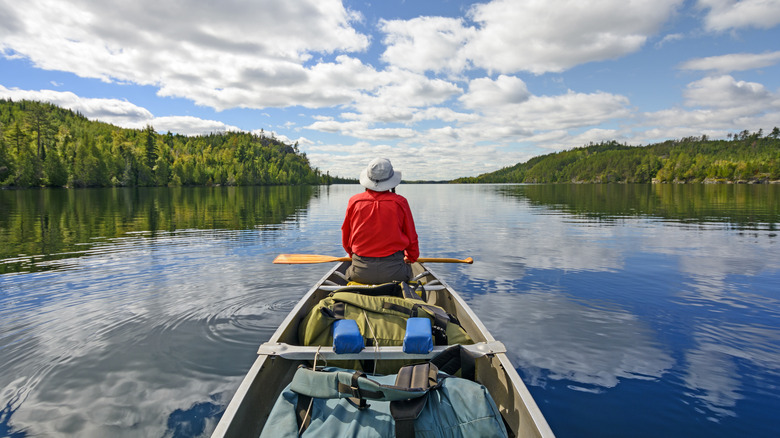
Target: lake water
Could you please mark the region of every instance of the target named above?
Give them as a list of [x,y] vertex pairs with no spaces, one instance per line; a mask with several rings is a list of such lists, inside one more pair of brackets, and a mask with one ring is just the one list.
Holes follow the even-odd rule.
[[[417,223],[423,257],[474,257],[474,265],[440,264],[432,267],[463,295],[493,334],[507,345],[509,355],[557,437],[777,437],[780,427],[780,185],[401,185],[397,191],[408,198]],[[256,347],[267,339],[305,291],[329,269],[328,265],[272,265],[277,253],[342,254],[339,230],[348,198],[361,190],[356,184],[326,187],[194,188],[0,191],[0,436],[185,437],[208,435],[254,358]]]

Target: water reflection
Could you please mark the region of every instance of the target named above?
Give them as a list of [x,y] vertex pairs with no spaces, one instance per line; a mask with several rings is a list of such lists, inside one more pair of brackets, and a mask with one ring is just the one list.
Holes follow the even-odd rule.
[[574,185],[546,184],[542,185],[520,185],[494,186],[496,191],[505,196],[527,200],[533,205],[543,206],[548,209],[574,215],[581,215],[606,221],[614,221],[627,217],[648,216],[687,223],[694,222],[727,222],[741,229],[760,229],[776,231],[780,215],[780,188],[774,185],[692,184],[589,184]]
[[152,238],[161,233],[188,230],[220,229],[243,230],[281,224],[306,206],[309,201],[318,194],[318,189],[308,186],[268,187],[204,187],[88,189],[72,190],[60,189],[0,191],[0,274],[18,272],[34,272],[68,266],[68,259],[91,254],[94,248],[106,240],[141,233]]
[[[21,430],[44,436],[163,436],[171,413],[187,411],[210,395],[222,407],[253,357],[259,339],[266,339],[297,300],[287,285],[298,281],[269,263],[275,249],[249,236],[257,232],[206,232],[164,236],[123,238],[116,248],[81,257],[74,269],[0,278],[2,309],[3,333],[0,354],[4,368],[0,381],[3,397],[14,411],[12,423]],[[246,257],[258,259],[258,263],[248,266]]]
[[595,307],[547,288],[543,291],[528,291],[520,295],[506,291],[488,294],[471,303],[495,337],[504,340],[514,365],[522,369],[530,385],[544,386],[547,380],[567,380],[571,389],[582,391],[597,392],[614,387],[624,378],[641,379],[660,378],[675,362],[656,339],[656,334],[640,317],[616,306]]
[[686,354],[687,367],[684,377],[685,384],[690,391],[690,395],[701,401],[703,407],[717,416],[734,416],[737,402],[745,397],[744,385],[748,381],[755,380],[765,388],[774,386],[774,382],[780,375],[780,328],[756,325],[732,324],[714,325],[703,320],[697,327],[693,336],[697,345]]
[[[773,436],[778,427],[780,364],[780,261],[776,256],[777,187],[685,188],[674,186],[493,186],[401,185],[398,191],[408,198],[418,225],[422,256],[474,257],[476,264],[431,266],[462,293],[496,338],[502,340],[558,436]],[[341,254],[339,229],[348,197],[361,190],[359,186],[335,186],[269,194],[276,202],[257,200],[260,192],[203,189],[202,195],[181,192],[176,201],[95,192],[61,191],[67,195],[84,192],[93,201],[73,200],[48,209],[26,199],[0,218],[0,227],[14,242],[4,248],[8,271],[0,277],[0,435],[79,436],[196,436],[208,433],[255,356],[256,347],[270,335],[304,291],[326,271],[326,265],[279,266],[269,263],[278,252]],[[31,260],[29,254],[44,254],[39,215],[48,215],[55,257]],[[720,199],[719,190],[756,192]],[[0,192],[4,207],[21,192]]]
[[[514,362],[531,386],[552,387],[549,382],[563,382],[570,391],[604,394],[619,386],[638,387],[645,381],[657,381],[674,388],[675,401],[691,408],[681,415],[703,416],[710,423],[745,416],[760,417],[765,425],[772,415],[742,406],[746,392],[770,406],[780,408],[777,395],[756,395],[762,387],[776,387],[780,381],[775,363],[780,363],[780,288],[780,260],[776,257],[779,186],[706,186],[488,186],[459,191],[461,209],[434,214],[437,225],[456,234],[459,247],[473,248],[476,264],[447,274],[453,284],[462,284],[471,304],[497,338],[504,340]],[[741,425],[734,429],[722,429],[720,437],[772,428]],[[472,225],[471,232],[463,232],[462,222]],[[557,425],[562,431],[569,430],[565,422]]]
[[[14,254],[4,265],[7,275],[0,275],[0,365],[0,399],[4,407],[0,414],[0,435],[67,436],[196,436],[210,430],[254,357],[257,345],[269,337],[303,292],[299,279],[312,269],[284,270],[270,263],[280,247],[295,247],[303,231],[308,206],[320,195],[315,187],[115,190],[1,192],[5,208],[2,215],[3,255]],[[36,257],[20,256],[16,253],[41,254]],[[29,223],[47,226],[28,227]]]

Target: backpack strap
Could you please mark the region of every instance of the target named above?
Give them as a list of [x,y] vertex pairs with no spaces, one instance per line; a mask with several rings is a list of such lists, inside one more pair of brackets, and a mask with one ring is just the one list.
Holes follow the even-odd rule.
[[322,313],[328,317],[336,319],[345,319],[346,303],[342,302],[336,302],[332,305],[332,309],[327,307],[323,307],[320,309]]
[[421,304],[417,306],[423,309],[433,316],[432,332],[436,345],[448,345],[448,340],[446,332],[446,328],[451,319],[449,315],[442,309],[436,306]]
[[[414,422],[419,416],[426,404],[429,392],[427,390],[424,396],[406,400],[390,401],[390,411],[395,423],[395,438],[414,438],[415,434]],[[401,388],[424,388],[428,390],[438,387],[438,370],[436,366],[429,362],[422,364],[402,367],[396,378],[395,386]]]
[[421,296],[416,293],[415,290],[412,289],[408,283],[402,281],[401,285],[403,298],[409,299],[420,300]]
[[[420,309],[422,309],[431,316],[433,317],[432,328],[434,339],[436,345],[447,345],[448,341],[446,331],[447,324],[451,321],[451,317],[442,309],[438,307],[420,302],[421,303],[414,302],[411,308],[406,307],[389,302],[384,302],[382,308],[406,314],[410,317],[415,317],[420,315]],[[418,296],[416,301],[420,301]]]

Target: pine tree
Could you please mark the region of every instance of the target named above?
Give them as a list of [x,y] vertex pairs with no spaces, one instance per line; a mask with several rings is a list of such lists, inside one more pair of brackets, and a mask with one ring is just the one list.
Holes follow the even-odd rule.
[[157,135],[154,129],[151,125],[147,125],[147,126],[144,130],[145,150],[146,154],[146,164],[151,170],[154,166],[158,156],[157,149]]

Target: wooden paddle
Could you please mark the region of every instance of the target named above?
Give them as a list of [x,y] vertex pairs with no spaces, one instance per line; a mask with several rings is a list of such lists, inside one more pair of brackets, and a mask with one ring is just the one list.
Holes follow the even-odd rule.
[[[279,254],[273,261],[274,264],[308,264],[319,263],[338,262],[351,261],[351,257],[340,257],[323,255],[309,254]],[[435,263],[463,263],[472,264],[474,260],[470,257],[465,259],[445,258],[418,258],[418,262],[424,263],[428,262]]]

